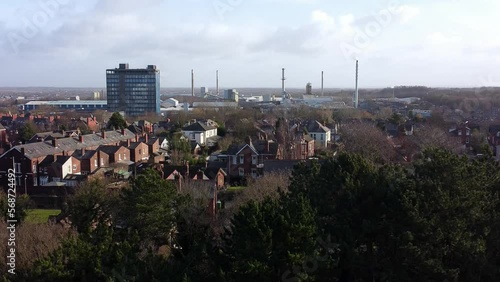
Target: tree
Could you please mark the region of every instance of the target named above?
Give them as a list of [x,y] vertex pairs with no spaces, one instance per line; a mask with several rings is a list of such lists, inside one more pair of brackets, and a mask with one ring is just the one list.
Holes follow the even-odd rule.
[[126,241],[110,227],[100,223],[90,234],[86,234],[65,240],[61,247],[45,258],[38,260],[29,274],[27,281],[132,281],[165,281],[166,277],[159,268],[160,264],[166,264],[163,259],[146,250],[145,254],[141,255],[140,237],[135,233],[128,234]]
[[88,233],[100,222],[111,222],[113,218],[115,218],[119,208],[118,205],[118,197],[117,193],[107,189],[105,182],[95,180],[91,181],[85,182],[79,186],[74,195],[71,196],[68,201],[68,209],[67,214],[71,221],[72,226],[80,233]]
[[25,122],[19,129],[19,139],[24,143],[30,140],[36,133],[35,126],[30,122]]
[[124,222],[126,226],[134,230],[138,230],[140,237],[146,242],[150,242],[157,247],[171,242],[177,218],[178,210],[177,208],[182,198],[177,195],[177,189],[173,183],[162,179],[158,173],[152,169],[148,169],[130,183],[129,187],[123,190],[121,195],[125,209],[122,209],[121,218]]
[[[224,238],[225,246],[224,251],[225,261],[221,264],[230,281],[281,281],[285,276],[285,279],[305,261],[307,257],[316,255],[318,251],[317,243],[315,240],[317,232],[314,220],[315,214],[308,201],[304,198],[289,198],[283,195],[280,199],[267,198],[263,202],[259,203],[252,201],[241,208],[231,221],[231,228],[227,229]],[[295,273],[300,279],[299,281],[312,281],[312,277],[305,271],[299,271]]]
[[114,112],[116,113],[113,113],[108,122],[108,129],[122,129],[127,127],[127,123],[123,117],[119,112]]
[[492,224],[490,214],[497,198],[491,194],[491,189],[497,189],[500,177],[498,166],[487,159],[476,161],[469,161],[466,156],[461,157],[445,150],[434,149],[424,151],[422,158],[415,163],[414,187],[405,191],[403,201],[413,223],[412,238],[415,254],[413,263],[416,273],[420,273],[422,278],[429,277],[425,280],[472,281],[479,281],[487,262],[486,238],[488,238]]
[[371,124],[363,123],[350,123],[345,125],[340,129],[341,139],[346,152],[359,154],[368,159],[378,163],[388,163],[395,159],[395,151],[385,135],[381,130]]
[[32,205],[30,198],[26,195],[17,196],[15,199],[15,213],[13,213],[14,217],[13,218],[9,217],[10,212],[7,212],[12,208],[8,205],[12,203],[6,193],[2,190],[0,190],[0,220],[15,220],[19,223],[23,222],[27,215],[27,211]]

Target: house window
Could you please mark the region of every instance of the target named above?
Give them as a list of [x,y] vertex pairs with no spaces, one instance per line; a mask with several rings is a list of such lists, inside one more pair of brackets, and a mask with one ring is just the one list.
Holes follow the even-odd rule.
[[48,176],[44,176],[46,177],[40,177],[40,185],[42,186],[48,183]]
[[101,166],[105,165],[104,164],[104,162],[103,158],[100,158]]
[[139,150],[139,154],[142,154],[142,150],[140,148]]
[[257,156],[252,156],[252,164],[255,165],[257,164]]
[[237,164],[237,156],[233,156],[232,158],[233,160],[233,164]]
[[76,171],[77,170],[77,166],[75,165],[73,165],[73,171]]
[[127,158],[126,159],[126,154],[124,152],[123,157],[123,159],[126,160]]
[[[96,158],[94,161],[94,166],[97,167],[98,166],[98,162]],[[102,160],[102,159],[101,158],[101,160]]]
[[37,172],[37,168],[36,164],[33,164],[32,168],[32,172],[35,173]]
[[244,168],[239,168],[239,176],[244,176],[245,174]]
[[252,169],[252,177],[255,178],[257,177],[257,170],[256,169]]
[[15,172],[17,173],[21,173],[21,163],[15,163]]
[[121,155],[122,154],[118,154],[119,160],[121,161],[122,160]]
[[37,179],[37,177],[34,177],[33,180],[33,186],[38,186]]
[[244,162],[244,156],[240,155],[242,156],[239,156],[240,162],[240,164],[243,164]]
[[320,135],[320,140],[323,141],[323,134]]

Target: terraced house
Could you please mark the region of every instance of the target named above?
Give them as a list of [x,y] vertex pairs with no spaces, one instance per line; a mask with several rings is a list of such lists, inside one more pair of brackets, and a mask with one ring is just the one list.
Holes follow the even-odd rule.
[[[130,162],[130,149],[122,146],[123,142],[130,144],[136,140],[137,136],[127,129],[118,131],[103,131],[99,133],[50,140],[19,145],[12,148],[0,156],[0,186],[7,187],[8,181],[7,175],[9,169],[14,167],[16,184],[20,187],[33,187],[45,185],[49,182],[58,181],[64,182],[64,178],[70,178],[75,175],[86,175],[94,173],[98,169],[106,167],[112,169],[114,163],[125,162]],[[147,148],[147,144],[140,148]]]

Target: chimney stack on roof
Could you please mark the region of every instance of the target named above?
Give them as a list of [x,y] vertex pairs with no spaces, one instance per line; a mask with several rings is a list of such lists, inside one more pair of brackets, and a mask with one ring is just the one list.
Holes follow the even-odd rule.
[[84,143],[84,136],[82,135],[79,136],[79,141],[80,143]]
[[102,130],[102,138],[105,139],[106,139],[106,131],[104,130]]

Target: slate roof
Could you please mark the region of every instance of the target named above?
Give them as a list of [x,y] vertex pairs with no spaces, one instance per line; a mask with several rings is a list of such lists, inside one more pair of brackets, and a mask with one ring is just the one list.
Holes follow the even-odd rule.
[[122,146],[106,145],[102,145],[98,147],[98,150],[102,151],[109,155],[114,155]]
[[[81,159],[90,159],[98,152],[95,150],[87,150],[83,156],[80,156]],[[76,150],[75,152],[77,152]]]
[[129,147],[127,148],[131,149],[135,149],[142,143],[144,142],[131,142]]
[[320,122],[316,121],[312,121],[314,122],[309,122],[309,123],[306,127],[309,133],[318,133],[318,132],[322,133],[326,133],[331,131],[329,128],[323,125]]
[[491,125],[489,128],[489,133],[495,135],[499,132],[500,132],[500,125]]
[[264,172],[267,173],[272,172],[287,171],[291,171],[295,168],[293,167],[303,161],[299,160],[264,160]]
[[175,171],[179,172],[183,177],[186,177],[186,173],[189,178],[193,178],[198,172],[202,170],[203,166],[189,166],[189,171],[187,171],[187,166],[173,166],[165,165],[163,170],[165,178],[169,176]]
[[200,122],[197,122],[183,128],[182,130],[185,131],[205,132],[216,128],[214,127],[212,127]]
[[65,164],[71,157],[72,156],[57,156],[57,158],[55,162],[56,163],[60,164],[61,165]]
[[83,143],[79,142],[79,137],[72,137],[57,139],[56,147],[52,146],[52,142],[50,141],[30,143],[16,146],[9,150],[16,150],[20,152],[22,148],[24,148],[26,157],[31,159],[46,156],[48,155],[61,154],[65,151],[73,151],[89,147],[96,147],[112,143],[119,143],[120,141],[124,141],[135,138],[135,135],[129,130],[125,129],[125,135],[122,135],[121,131],[106,131],[106,139],[102,139],[102,133],[83,135],[84,141]]
[[224,175],[225,176],[227,176],[227,174],[223,168],[213,167],[207,167],[206,169],[205,167],[204,174],[211,180],[215,179],[215,178],[220,169]]
[[6,129],[1,123],[0,126],[0,130],[6,130]]

